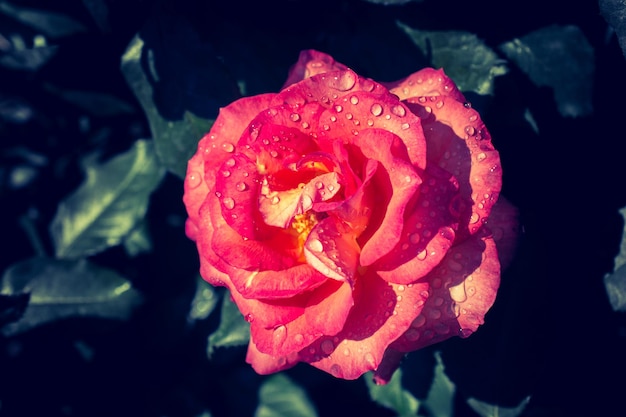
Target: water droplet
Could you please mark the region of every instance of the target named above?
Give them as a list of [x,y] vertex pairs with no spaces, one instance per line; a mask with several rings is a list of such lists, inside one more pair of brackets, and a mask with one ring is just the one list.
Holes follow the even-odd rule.
[[484,153],[483,152],[479,153],[476,157],[476,159],[480,162],[486,159],[487,155]]
[[322,242],[318,239],[314,238],[311,238],[308,243],[308,247],[311,251],[319,253],[323,251],[323,246]]
[[298,344],[302,344],[304,340],[304,336],[301,334],[296,334],[294,337],[295,342]]
[[306,122],[302,122],[301,125],[303,129],[308,129],[310,126],[310,124]]
[[328,131],[330,128],[330,126],[326,124],[323,125],[323,130]]
[[372,353],[369,352],[365,354],[364,359],[367,364],[373,369],[377,368],[376,367],[376,364],[375,359]]
[[223,204],[226,209],[233,209],[235,205],[235,203],[234,199],[229,197],[225,197],[222,201]]
[[439,101],[434,105],[439,109],[441,109],[443,107],[444,103],[443,101]]
[[190,189],[194,189],[198,187],[202,182],[202,178],[200,174],[196,171],[192,171],[191,173],[187,175],[187,184]]
[[250,323],[254,321],[254,316],[252,314],[248,313],[249,314],[246,314],[244,318],[245,318],[246,321]]
[[425,106],[424,109],[427,113],[432,113],[432,108],[429,106]]
[[409,241],[413,244],[417,244],[420,240],[420,236],[419,233],[412,233],[409,237]]
[[327,339],[323,341],[320,346],[321,349],[324,354],[329,355],[334,351],[335,347],[332,341],[328,339]]
[[332,115],[334,116],[330,116],[330,121],[332,122],[336,122],[337,120],[336,116]]
[[359,100],[358,97],[354,96],[351,96],[350,98],[350,102],[354,105],[358,104]]
[[465,133],[466,133],[470,136],[474,136],[476,133],[476,131],[474,127],[470,125],[469,125],[465,127]]
[[343,108],[341,105],[336,105],[335,108],[336,112],[338,113],[342,112]]
[[422,314],[417,317],[414,320],[411,325],[412,327],[417,328],[421,327],[426,323],[426,319],[424,315]]
[[244,182],[238,182],[235,187],[236,187],[237,190],[242,192],[247,190],[248,189],[248,185]]
[[343,372],[339,364],[333,364],[330,368],[329,370],[331,374],[337,378],[342,378],[343,376]]
[[271,116],[275,116],[277,114],[277,110],[275,108],[271,108],[268,110],[268,114]]
[[449,259],[447,263],[448,267],[453,271],[458,272],[462,270],[463,268],[462,264],[452,259]]
[[375,125],[374,124],[373,120],[369,119],[367,121],[367,125],[371,127],[371,126]]
[[423,250],[416,255],[418,256],[416,256],[418,260],[425,260],[427,256],[427,252],[425,249]]
[[278,152],[274,150],[271,150],[270,152],[270,156],[272,156],[274,158],[278,157]]
[[273,204],[274,205],[279,203],[280,202],[280,198],[278,196],[274,196],[271,200],[271,204]]
[[428,311],[429,318],[436,320],[440,319],[441,315],[441,312],[438,310],[436,309],[432,309]]
[[473,295],[477,292],[476,291],[475,287],[468,287],[467,290],[467,295],[470,297],[475,296]]
[[287,330],[285,326],[284,325],[280,325],[276,327],[275,326],[273,333],[274,344],[280,346],[284,343],[287,337]]
[[420,332],[417,329],[413,328],[409,328],[404,334],[405,338],[410,341],[416,341],[418,340],[420,336]]
[[222,144],[222,148],[225,152],[232,153],[234,150],[234,145],[231,143],[226,142]]
[[231,167],[235,166],[236,162],[234,158],[230,158],[223,164],[228,167]]
[[410,127],[409,123],[404,123],[401,125],[401,129],[404,130],[410,129],[408,128]]
[[370,111],[372,114],[373,115],[377,117],[381,115],[383,111],[383,109],[381,105],[377,103],[375,103],[371,106]]
[[300,119],[300,115],[297,113],[292,113],[290,116],[290,120],[294,122],[298,122]]
[[353,114],[351,113],[346,113],[345,117],[347,118],[345,119],[352,120],[353,118]]
[[480,218],[479,214],[474,212],[473,212],[470,217],[469,222],[470,224],[474,224],[478,222]]
[[441,322],[439,322],[434,325],[435,332],[441,335],[445,335],[445,334],[449,333],[449,327],[445,324]]
[[468,120],[471,122],[473,122],[477,120],[478,116],[476,114],[472,114],[474,115],[470,116]]
[[405,290],[405,286],[403,285],[399,285],[397,288],[397,289],[399,292],[403,292]]
[[406,111],[404,107],[400,105],[396,105],[391,108],[391,112],[397,116],[399,117],[403,117],[406,115]]
[[373,91],[375,86],[373,81],[367,78],[362,78],[360,79],[362,90],[369,92]]
[[349,356],[350,354],[350,349],[346,348],[343,351],[344,356]]
[[345,71],[338,77],[334,77],[334,82],[329,85],[336,90],[343,91],[347,91],[353,88],[356,83],[357,77],[353,72],[349,71]]

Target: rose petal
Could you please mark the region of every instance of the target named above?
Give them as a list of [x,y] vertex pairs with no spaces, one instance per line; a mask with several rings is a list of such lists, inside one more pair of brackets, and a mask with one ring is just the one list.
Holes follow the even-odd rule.
[[294,352],[285,356],[281,356],[277,357],[266,354],[259,351],[252,340],[250,340],[248,347],[246,358],[246,362],[251,365],[256,372],[261,375],[266,375],[270,374],[291,368],[298,363],[298,356],[297,352]]
[[359,255],[360,249],[355,236],[351,229],[344,223],[333,216],[324,219],[311,230],[304,247],[304,253],[308,264],[327,277],[337,280],[346,282],[353,286],[359,259]]
[[407,100],[408,107],[421,118],[428,146],[428,161],[438,165],[450,172],[457,178],[465,208],[461,215],[460,221],[459,240],[464,239],[467,235],[475,233],[488,217],[492,207],[498,199],[502,178],[499,154],[492,145],[490,135],[476,111],[449,97],[434,96]]
[[485,225],[491,230],[497,249],[498,255],[502,269],[507,269],[512,260],[517,247],[519,232],[519,210],[500,194],[498,200],[492,208],[488,219]]
[[259,351],[274,356],[284,356],[301,349],[323,335],[333,335],[339,332],[343,327],[349,312],[353,305],[352,291],[348,283],[332,280],[328,280],[325,284],[310,292],[308,299],[302,303],[304,307],[304,314],[299,316],[292,321],[270,328],[259,325],[255,322],[251,322],[251,335]]
[[500,280],[500,269],[495,244],[492,237],[487,234],[484,228],[460,244],[453,247],[438,267],[433,270],[427,278],[429,285],[429,296],[421,312],[402,336],[391,345],[392,348],[402,352],[407,352],[419,349],[455,336],[467,337],[476,330],[483,321],[484,316],[493,303]]
[[322,73],[339,70],[344,70],[349,69],[344,65],[335,61],[330,55],[314,50],[304,50],[301,51],[297,62],[291,68],[287,79],[283,87],[283,89],[306,78]]
[[354,293],[355,303],[342,331],[335,336],[324,336],[300,352],[300,360],[306,362],[335,376],[346,379],[356,379],[364,373],[378,368],[387,346],[407,329],[424,304],[424,299],[428,296],[426,283],[417,283],[409,286],[388,284],[373,272],[367,272],[364,276],[359,277]]
[[386,83],[381,83],[392,93],[398,96],[402,100],[414,97],[429,96],[449,96],[460,102],[465,102],[465,98],[451,79],[445,75],[443,69],[426,68],[414,73],[403,79],[394,82]]
[[440,263],[454,242],[458,225],[459,209],[456,203],[458,199],[458,185],[455,178],[445,171],[434,166],[424,173],[424,181],[420,187],[419,197],[405,218],[399,240],[393,250],[377,261],[374,265],[383,279],[398,284],[408,284],[422,278]]

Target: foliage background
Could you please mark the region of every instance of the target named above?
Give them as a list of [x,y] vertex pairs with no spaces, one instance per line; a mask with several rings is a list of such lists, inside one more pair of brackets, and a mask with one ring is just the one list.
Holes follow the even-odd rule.
[[[412,415],[448,416],[582,416],[615,415],[624,410],[626,319],[608,298],[603,277],[613,271],[624,226],[618,209],[626,205],[623,175],[626,62],[619,45],[623,1],[610,0],[578,2],[531,0],[525,2],[429,0],[391,5],[353,0],[246,2],[175,0],[61,0],[53,1],[0,1],[0,226],[2,243],[0,301],[0,416],[125,416]],[[485,43],[509,71],[493,79],[493,95],[467,94],[474,107],[480,110],[500,152],[504,171],[504,195],[520,209],[523,231],[515,260],[504,274],[500,295],[481,330],[467,340],[455,339],[410,355],[402,366],[402,377],[383,392],[364,381],[340,381],[302,364],[274,378],[257,376],[244,362],[245,329],[221,294],[199,282],[196,246],[185,237],[181,171],[194,142],[210,125],[219,108],[240,96],[279,90],[300,49],[314,48],[329,53],[361,74],[383,81],[398,79],[428,64],[430,56],[397,24],[425,31],[467,31]],[[66,217],[61,206],[80,207],[89,197],[67,200],[89,174],[96,185],[85,192],[92,198],[125,179],[142,187],[121,193],[123,210],[96,224],[74,253],[58,231]],[[540,36],[524,62],[570,90],[566,107],[555,99],[554,90],[526,73],[499,45],[553,25],[574,25],[592,47],[592,56],[585,55],[585,42],[577,37],[569,44],[551,32]],[[570,58],[540,61],[540,45],[569,53]],[[138,34],[145,52],[134,67],[127,48]],[[615,273],[612,298],[623,296],[624,278]],[[122,154],[125,162],[102,171],[103,162]],[[446,378],[436,363],[443,360]],[[138,202],[125,199],[143,193]]]

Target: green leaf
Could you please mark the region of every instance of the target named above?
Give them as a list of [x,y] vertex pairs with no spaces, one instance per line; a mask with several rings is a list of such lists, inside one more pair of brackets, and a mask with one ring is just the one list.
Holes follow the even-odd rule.
[[134,113],[135,109],[129,104],[121,99],[106,93],[90,91],[72,90],[65,90],[46,83],[43,87],[48,91],[57,95],[68,102],[84,110],[97,117],[107,117]]
[[86,28],[79,22],[65,15],[55,12],[41,10],[30,8],[15,6],[3,0],[0,4],[0,12],[1,12],[41,32],[46,35],[54,38],[66,36],[86,31]]
[[485,403],[474,398],[469,398],[467,401],[468,405],[477,413],[482,417],[516,417],[521,416],[530,399],[530,395],[522,400],[518,406],[510,408],[497,406],[499,405]]
[[152,252],[152,242],[147,222],[143,218],[138,224],[123,240],[124,249],[129,256],[134,257],[140,254]]
[[208,354],[211,355],[215,348],[224,347],[229,347],[245,345],[249,342],[250,334],[249,324],[245,319],[234,302],[232,302],[228,296],[224,296],[222,303],[220,324],[215,332],[209,336],[208,343]]
[[559,26],[553,25],[530,33],[524,36],[505,43],[500,46],[501,51],[520,68],[531,80],[537,86],[547,86],[553,90],[555,100],[561,115],[572,117],[583,116],[591,114],[593,110],[592,105],[593,75],[595,70],[593,48],[579,28],[575,26]]
[[0,294],[11,296],[29,294],[29,302],[21,319],[5,326],[2,330],[5,335],[12,335],[25,331],[42,324],[70,317],[92,317],[122,320],[127,319],[141,300],[139,293],[131,287],[131,283],[112,270],[97,266],[85,260],[72,261],[47,258],[33,258],[14,265],[5,271],[0,284]]
[[447,377],[440,352],[435,352],[436,363],[434,373],[434,378],[428,394],[423,404],[430,412],[433,417],[452,417],[454,409],[454,397],[456,388],[454,383]]
[[626,57],[626,2],[623,0],[599,0],[600,13],[614,30],[616,34],[624,56]]
[[317,417],[317,412],[303,389],[285,375],[279,373],[266,379],[259,389],[259,403],[254,416],[257,417]]
[[86,166],[87,178],[76,191],[60,203],[50,228],[57,258],[77,258],[94,254],[121,243],[145,216],[152,191],[156,189],[164,175],[164,171],[157,161],[151,141],[138,140],[130,150],[100,165],[94,163]]
[[147,117],[155,144],[157,153],[164,166],[179,177],[184,178],[186,171],[187,162],[196,150],[198,141],[210,128],[220,108],[240,97],[236,81],[232,80],[211,45],[202,40],[193,30],[189,22],[177,20],[178,17],[159,11],[130,43],[122,59],[121,68],[127,81],[141,105]]
[[197,277],[197,283],[196,292],[192,301],[189,314],[189,318],[193,320],[202,320],[207,318],[214,310],[219,300],[219,295],[213,286],[200,277]]
[[618,211],[622,216],[624,220],[624,224],[622,234],[622,239],[619,252],[614,259],[614,272],[604,276],[604,283],[610,303],[614,311],[626,311],[626,206]]
[[377,403],[396,412],[398,416],[407,417],[412,416],[416,416],[420,405],[419,400],[415,397],[407,390],[402,387],[402,372],[399,368],[393,375],[390,381],[385,385],[377,385],[373,380],[371,372],[365,375],[365,380],[369,390],[370,398]]
[[431,58],[431,65],[437,68],[443,68],[446,74],[454,81],[462,92],[474,92],[481,95],[493,94],[494,78],[504,74],[508,71],[504,60],[500,59],[497,54],[472,33],[459,31],[424,31],[412,29],[408,26],[398,22],[398,26],[405,32],[424,55]]

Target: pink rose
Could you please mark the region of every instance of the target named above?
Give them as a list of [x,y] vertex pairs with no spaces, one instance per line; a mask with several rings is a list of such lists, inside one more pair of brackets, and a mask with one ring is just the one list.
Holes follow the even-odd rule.
[[480,117],[443,71],[427,68],[396,82],[382,84],[358,75],[326,54],[311,50],[302,52],[281,92],[242,98],[222,109],[210,132],[200,140],[197,152],[188,163],[184,200],[189,216],[186,226],[187,235],[197,243],[202,277],[215,286],[226,286],[252,330],[246,360],[261,374],[273,373],[304,361],[339,378],[354,379],[373,369],[377,381],[384,384],[396,369],[403,354],[455,336],[467,337],[476,330],[494,301],[500,278],[500,264],[494,238],[509,236],[513,212],[506,204],[497,216],[491,217],[501,186],[500,158]]

